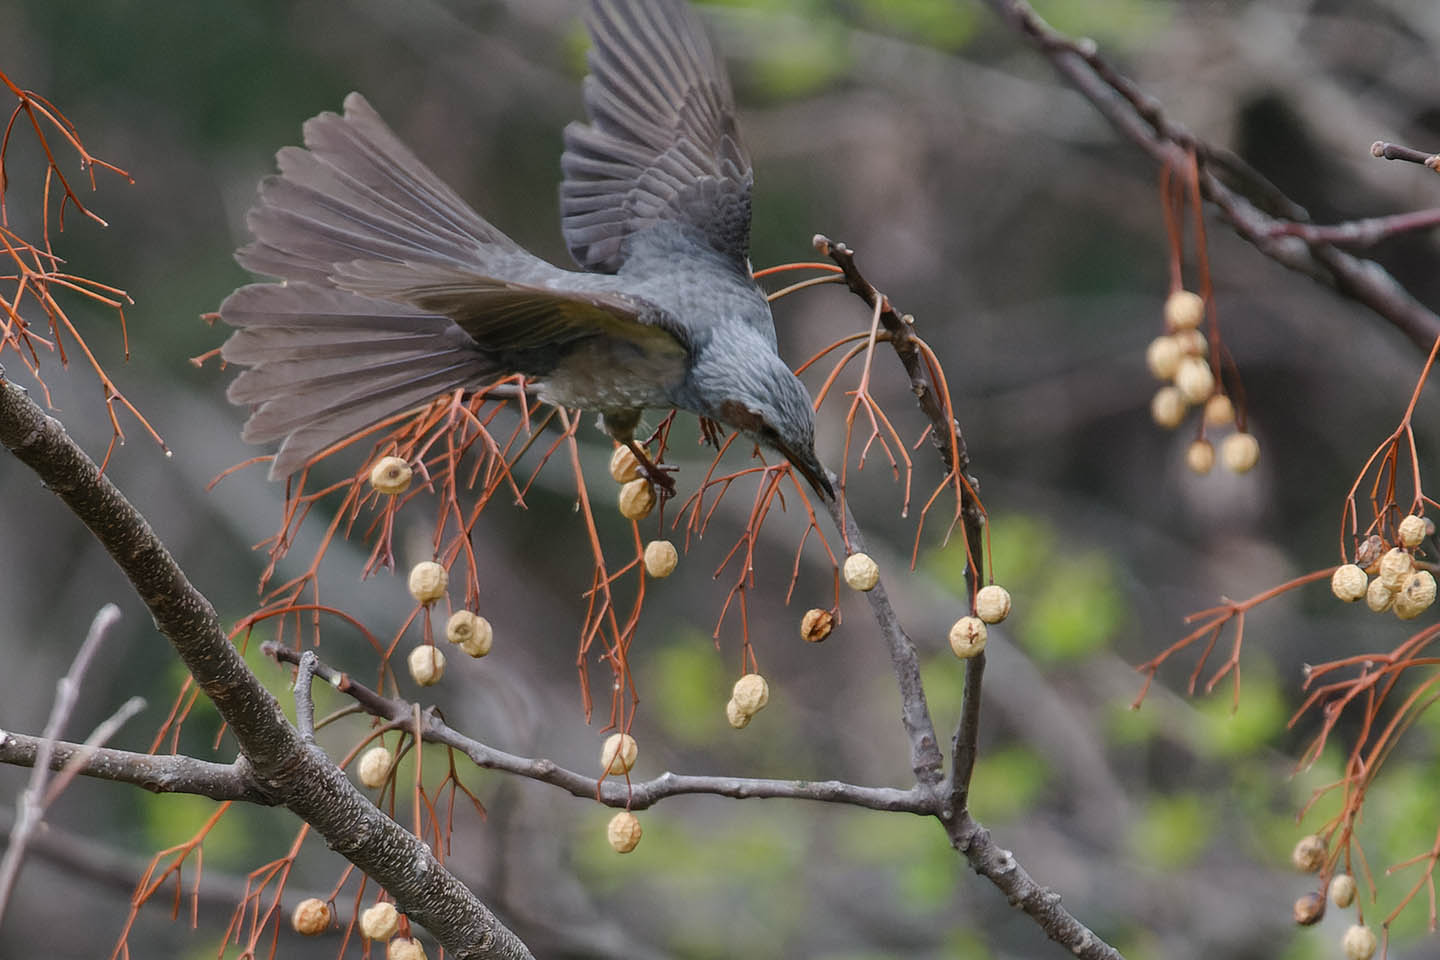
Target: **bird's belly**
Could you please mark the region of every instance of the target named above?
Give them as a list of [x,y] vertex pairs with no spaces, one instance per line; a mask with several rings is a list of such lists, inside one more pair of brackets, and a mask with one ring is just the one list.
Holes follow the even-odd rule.
[[673,390],[683,380],[686,370],[686,353],[678,343],[648,343],[644,345],[604,338],[581,343],[563,357],[547,375],[534,379],[539,395],[547,403],[603,410],[622,410],[672,405]]

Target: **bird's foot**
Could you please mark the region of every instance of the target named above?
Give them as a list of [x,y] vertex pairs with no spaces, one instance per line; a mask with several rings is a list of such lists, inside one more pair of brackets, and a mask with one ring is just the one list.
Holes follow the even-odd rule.
[[725,435],[725,431],[722,425],[717,421],[707,417],[700,417],[699,422],[702,442],[718,450]]

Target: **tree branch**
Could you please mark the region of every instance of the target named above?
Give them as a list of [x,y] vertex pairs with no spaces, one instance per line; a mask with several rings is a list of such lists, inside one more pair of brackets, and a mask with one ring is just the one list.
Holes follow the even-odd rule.
[[[578,797],[595,800],[608,806],[636,810],[648,808],[668,797],[691,794],[715,795],[739,799],[774,798],[809,800],[845,804],[876,810],[932,815],[936,808],[930,792],[917,787],[909,790],[861,786],[838,781],[806,781],[687,775],[666,772],[648,781],[599,780],[562,767],[549,759],[521,757],[489,746],[453,729],[432,710],[423,712],[422,739],[457,749],[479,767],[493,769],[556,786]],[[314,674],[350,696],[372,716],[413,729],[416,706],[412,701],[386,697],[317,659]],[[301,652],[273,642],[263,643],[262,652],[281,662],[298,665],[314,651]]]
[[[1193,148],[1199,162],[1199,184],[1202,195],[1220,209],[1236,233],[1273,261],[1333,287],[1338,292],[1361,303],[1392,324],[1427,352],[1440,332],[1440,317],[1415,299],[1392,275],[1377,263],[1342,252],[1321,235],[1312,243],[1298,236],[1285,236],[1285,226],[1298,218],[1278,218],[1262,210],[1248,198],[1227,186],[1210,168],[1224,168],[1216,159],[1223,152],[1205,143],[1181,125],[1167,118],[1159,102],[1141,91],[1100,55],[1092,41],[1077,41],[1051,28],[1024,0],[984,0],[1002,20],[1052,62],[1052,66],[1105,117],[1118,132],[1162,164],[1179,168]],[[1302,209],[1287,199],[1286,203],[1297,211]]]
[[0,442],[32,470],[94,534],[133,585],[157,624],[234,734],[258,781],[275,799],[314,827],[333,848],[383,886],[407,915],[430,930],[452,955],[462,958],[529,958],[531,953],[416,837],[379,811],[318,748],[306,744],[228,640],[209,601],[189,581],[146,521],[54,420],[48,416],[16,385],[0,378]]
[[[99,748],[55,740],[48,762],[49,769],[59,771],[77,757],[76,773],[82,776],[138,786],[157,794],[177,793],[198,795],[221,801],[236,800],[272,807],[278,802],[255,777],[247,761],[241,758],[230,764],[221,764],[181,755],[154,755],[109,748]],[[0,763],[34,768],[46,739],[0,730]]]

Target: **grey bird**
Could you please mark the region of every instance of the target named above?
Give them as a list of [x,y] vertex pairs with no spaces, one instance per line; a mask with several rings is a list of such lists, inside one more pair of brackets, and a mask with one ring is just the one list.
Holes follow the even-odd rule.
[[677,0],[592,0],[586,21],[593,40],[583,96],[590,123],[566,127],[560,192],[563,235],[580,271],[561,269],[525,251],[471,209],[408,149],[359,93],[346,97],[343,115],[325,112],[304,124],[304,148],[286,147],[277,154],[279,174],[265,179],[247,221],[255,239],[236,254],[242,267],[283,281],[242,286],[224,301],[219,316],[236,330],[223,346],[222,358],[247,368],[229,385],[229,399],[253,408],[242,435],[250,442],[282,441],[271,467],[271,478],[287,477],[335,442],[450,391],[477,389],[504,375],[525,374],[546,403],[597,410],[607,433],[636,452],[650,478],[673,492],[673,481],[644,455],[633,436],[645,408],[678,408],[727,425],[784,456],[816,490],[833,499],[831,484],[815,453],[813,409],[805,387],[778,355],[774,320],[748,260],[753,168],[736,129],[734,101],[727,76],[693,11]]

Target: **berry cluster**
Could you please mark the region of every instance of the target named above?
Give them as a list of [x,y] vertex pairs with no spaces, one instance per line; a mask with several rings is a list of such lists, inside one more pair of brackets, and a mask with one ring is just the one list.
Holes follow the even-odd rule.
[[[1326,843],[1322,837],[1313,834],[1302,837],[1296,844],[1291,855],[1292,865],[1302,873],[1312,874],[1321,872],[1329,858]],[[1342,949],[1347,960],[1371,960],[1378,947],[1377,937],[1372,929],[1362,921],[1349,926],[1341,938]],[[1311,891],[1298,899],[1294,906],[1294,920],[1301,925],[1313,925],[1323,918],[1327,904],[1326,891]],[[1328,887],[1329,900],[1342,909],[1348,909],[1355,901],[1357,886],[1354,876],[1347,872],[1333,874]]]
[[1368,608],[1377,613],[1392,611],[1399,619],[1408,620],[1416,618],[1433,604],[1437,590],[1436,580],[1430,571],[1416,567],[1414,552],[1434,529],[1432,523],[1419,515],[1412,514],[1403,518],[1396,528],[1397,543],[1387,550],[1385,541],[1378,535],[1371,535],[1357,547],[1355,562],[1342,565],[1335,570],[1331,580],[1332,593],[1345,602],[1364,600]]
[[[1199,328],[1205,316],[1205,304],[1201,297],[1192,291],[1178,290],[1168,297],[1164,309],[1166,333],[1151,341],[1146,353],[1147,366],[1154,377],[1166,383],[1155,394],[1151,403],[1152,418],[1161,428],[1174,429],[1181,425],[1192,407],[1203,406],[1201,435],[1187,449],[1186,464],[1196,474],[1207,474],[1214,467],[1216,456],[1214,447],[1204,435],[1205,428],[1223,429],[1236,425],[1236,409],[1230,397],[1220,388],[1207,356],[1209,343]],[[1256,466],[1259,456],[1259,443],[1253,435],[1240,428],[1221,442],[1220,459],[1234,473],[1244,473]]]

